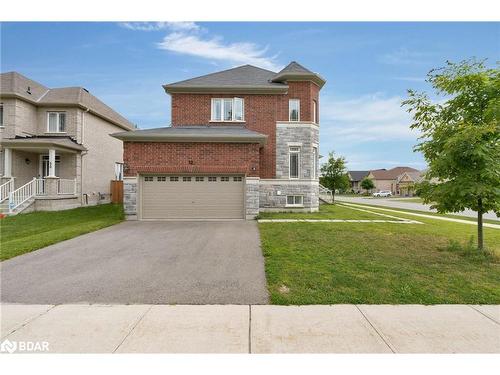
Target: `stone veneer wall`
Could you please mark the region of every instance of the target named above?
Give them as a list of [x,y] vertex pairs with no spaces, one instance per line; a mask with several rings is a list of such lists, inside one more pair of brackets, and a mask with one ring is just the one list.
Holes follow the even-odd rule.
[[247,220],[253,219],[258,215],[259,211],[260,182],[259,178],[251,177],[247,177],[245,180],[245,216]]
[[124,205],[124,209],[127,220],[137,220],[138,216],[137,208],[138,190],[138,177],[125,177],[123,182],[124,198],[123,196]]
[[[308,211],[313,212],[319,210],[319,185],[318,181],[310,180],[303,181],[291,180],[260,180],[259,199],[259,211]],[[286,195],[303,195],[303,207],[286,207]]]
[[313,175],[313,147],[318,148],[319,140],[319,127],[311,123],[278,123],[276,135],[276,179],[289,179],[289,147],[293,146],[297,146],[301,147],[300,156],[300,179],[311,179]]

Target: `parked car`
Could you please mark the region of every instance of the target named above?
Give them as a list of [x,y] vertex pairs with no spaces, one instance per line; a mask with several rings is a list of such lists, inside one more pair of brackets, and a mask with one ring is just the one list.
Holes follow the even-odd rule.
[[373,193],[373,196],[376,197],[388,197],[392,196],[392,195],[391,191],[388,191],[385,190],[381,191]]

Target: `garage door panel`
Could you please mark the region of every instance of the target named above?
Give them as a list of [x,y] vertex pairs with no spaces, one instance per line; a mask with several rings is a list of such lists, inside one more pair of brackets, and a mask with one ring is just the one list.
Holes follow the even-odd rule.
[[243,218],[244,206],[244,181],[235,181],[231,175],[229,181],[221,181],[219,176],[216,181],[208,181],[208,176],[203,176],[204,181],[196,181],[194,176],[190,176],[192,181],[183,181],[183,176],[177,176],[179,181],[171,181],[169,175],[164,178],[152,175],[153,181],[145,181],[145,177],[141,177],[142,218],[147,219],[192,219]]

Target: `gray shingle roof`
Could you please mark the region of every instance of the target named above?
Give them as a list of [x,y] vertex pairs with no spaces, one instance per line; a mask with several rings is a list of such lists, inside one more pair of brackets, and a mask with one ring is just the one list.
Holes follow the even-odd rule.
[[314,82],[321,88],[326,82],[326,80],[318,74],[311,71],[307,69],[298,63],[293,61],[273,77],[273,82],[281,82],[291,80],[310,80]]
[[114,137],[126,141],[145,141],[168,142],[217,142],[240,143],[256,143],[265,144],[268,136],[254,131],[241,126],[224,126],[195,125],[187,126],[167,127],[139,130],[131,132],[123,132],[111,134]]
[[61,105],[65,106],[72,105],[88,108],[95,114],[124,128],[133,130],[135,126],[125,118],[91,94],[85,89],[81,87],[48,88],[16,72],[0,73],[0,96],[14,95],[30,102],[38,106]]
[[54,146],[60,148],[74,150],[79,151],[83,151],[88,150],[82,145],[77,143],[73,140],[68,137],[27,137],[25,138],[21,138],[3,139],[1,142],[3,146],[20,147],[32,148]]
[[249,65],[244,65],[238,67],[193,78],[170,84],[167,84],[162,87],[168,92],[175,92],[184,89],[200,89],[200,90],[217,88],[222,89],[231,89],[242,88],[258,90],[285,90],[288,88],[287,84],[271,82],[276,73],[268,70]]
[[295,61],[293,61],[290,63],[277,74],[279,74],[287,72],[288,73],[292,72],[295,73],[309,73],[314,74],[313,72],[307,69]]
[[348,171],[352,181],[360,181],[370,173],[370,171]]

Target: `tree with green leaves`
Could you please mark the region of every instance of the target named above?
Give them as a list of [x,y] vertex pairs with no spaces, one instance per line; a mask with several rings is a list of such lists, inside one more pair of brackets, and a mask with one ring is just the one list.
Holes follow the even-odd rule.
[[321,184],[331,190],[333,195],[332,197],[334,202],[335,189],[344,190],[349,186],[349,180],[347,174],[345,163],[345,158],[341,156],[335,158],[335,154],[332,150],[329,154],[327,162],[321,166],[321,171],[322,175],[320,179]]
[[445,67],[431,70],[427,76],[438,97],[434,101],[425,93],[408,90],[409,97],[402,104],[414,118],[410,128],[421,131],[420,143],[416,145],[414,150],[422,153],[428,164],[424,182],[418,188],[421,197],[440,213],[459,212],[468,209],[477,211],[478,249],[483,250],[483,213],[493,211],[500,217],[500,68],[487,68],[484,61],[469,60],[458,63],[447,62]]
[[371,190],[375,188],[375,186],[373,180],[367,177],[364,177],[360,184],[362,188],[366,190],[367,193]]

